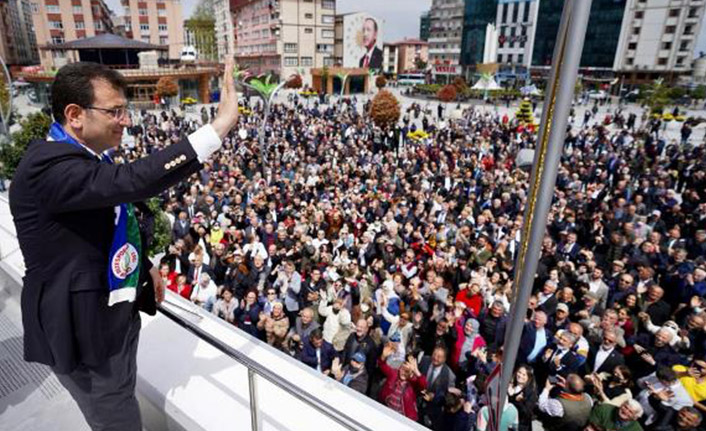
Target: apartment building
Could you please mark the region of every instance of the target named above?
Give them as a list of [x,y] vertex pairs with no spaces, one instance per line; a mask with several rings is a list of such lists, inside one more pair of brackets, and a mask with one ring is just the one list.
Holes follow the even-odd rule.
[[231,0],[230,5],[233,14],[236,38],[235,57],[241,66],[246,66],[255,74],[270,73],[285,78],[302,70],[305,83],[312,83],[310,69],[334,65],[334,38],[335,10],[336,4],[334,0]]
[[8,65],[29,65],[39,63],[39,57],[36,40],[32,27],[32,17],[31,6],[29,0],[7,0],[0,3],[0,55]]
[[422,40],[405,38],[403,40],[391,43],[385,43],[383,51],[383,72],[387,74],[395,74],[421,70],[417,67],[419,60],[427,64],[429,59],[428,50],[428,43]]
[[465,0],[433,0],[430,11],[429,46],[429,59],[431,64],[446,65],[459,65],[461,54]]
[[236,39],[236,35],[233,11],[234,2],[231,0],[214,0],[215,33],[217,46],[217,54],[219,62],[225,62],[227,56],[231,56],[235,54]]
[[123,21],[126,37],[136,40],[157,45],[169,45],[168,55],[170,59],[178,59],[184,44],[184,32],[181,0],[121,0],[124,14]]
[[430,11],[426,11],[421,14],[420,21],[419,38],[424,41],[428,41],[429,37],[430,27]]
[[702,26],[705,4],[704,0],[628,0],[613,64],[613,68],[626,78],[626,82],[634,84],[643,83],[662,77],[672,81],[691,72],[695,46]]
[[111,12],[103,0],[31,0],[30,5],[36,43],[39,48],[39,55],[42,66],[49,69],[61,67],[69,61],[67,51],[50,51],[41,49],[44,45],[59,43],[113,32],[113,23],[111,19]]

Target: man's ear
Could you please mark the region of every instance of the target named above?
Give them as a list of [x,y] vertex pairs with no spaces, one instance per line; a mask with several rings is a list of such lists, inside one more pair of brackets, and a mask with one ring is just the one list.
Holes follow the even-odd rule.
[[64,116],[66,120],[66,124],[71,127],[75,129],[81,129],[83,124],[84,116],[84,110],[79,105],[75,104],[70,104],[65,107],[64,112]]

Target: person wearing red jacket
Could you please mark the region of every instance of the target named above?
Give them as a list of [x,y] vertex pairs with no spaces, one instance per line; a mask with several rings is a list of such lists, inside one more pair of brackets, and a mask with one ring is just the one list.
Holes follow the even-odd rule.
[[476,318],[480,315],[483,303],[483,298],[480,292],[481,289],[479,283],[472,283],[469,288],[464,289],[464,284],[460,285],[461,289],[457,294],[455,298],[455,302],[461,302],[465,304],[467,309],[471,312],[473,317]]
[[393,368],[387,364],[386,360],[395,350],[394,346],[387,344],[384,348],[381,356],[378,361],[379,368],[386,375],[386,380],[380,394],[379,399],[383,404],[414,421],[418,421],[417,400],[417,396],[426,389],[427,385],[426,378],[419,370],[416,359],[412,357],[398,369]]

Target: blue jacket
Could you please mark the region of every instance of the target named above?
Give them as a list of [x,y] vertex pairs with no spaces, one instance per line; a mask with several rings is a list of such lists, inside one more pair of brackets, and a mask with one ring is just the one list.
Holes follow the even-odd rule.
[[[316,349],[312,344],[308,338],[306,338],[303,343],[303,348],[300,354],[299,359],[304,363],[315,369],[319,363],[317,359]],[[336,351],[332,345],[324,340],[321,347],[320,360],[321,361],[320,366],[322,371],[331,370],[332,362],[336,355]]]

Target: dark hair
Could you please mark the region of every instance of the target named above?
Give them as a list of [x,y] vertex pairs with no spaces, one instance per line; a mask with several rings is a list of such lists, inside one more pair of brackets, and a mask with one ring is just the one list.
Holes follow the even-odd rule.
[[89,62],[77,62],[65,65],[59,70],[51,87],[51,101],[52,113],[55,121],[61,124],[65,123],[64,111],[67,105],[74,104],[84,107],[92,105],[94,101],[94,96],[93,80],[103,80],[124,93],[128,85],[120,73],[100,64]]
[[668,367],[662,367],[657,370],[656,375],[656,376],[659,380],[669,382],[673,382],[677,380],[677,375],[675,371]]
[[309,338],[311,340],[319,340],[323,338],[323,332],[320,328],[316,328],[318,329],[315,329],[310,333]]
[[376,33],[378,32],[378,25],[376,20],[370,17],[368,17],[364,20],[373,22]]

